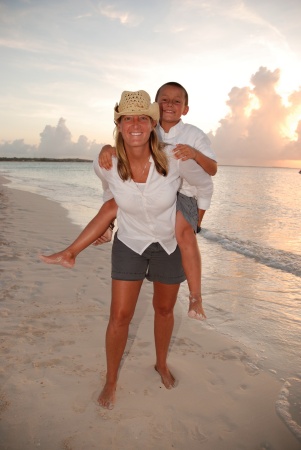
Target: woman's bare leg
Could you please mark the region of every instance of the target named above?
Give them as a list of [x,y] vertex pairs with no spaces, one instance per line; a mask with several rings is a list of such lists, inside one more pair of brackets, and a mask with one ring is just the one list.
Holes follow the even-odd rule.
[[77,255],[91,244],[108,229],[111,222],[113,222],[117,214],[117,206],[115,200],[113,199],[103,204],[96,216],[92,219],[72,244],[62,251],[48,256],[44,255],[40,255],[40,259],[47,264],[56,264],[61,265],[64,267],[71,268],[74,266]]
[[118,372],[127,341],[128,335],[129,325],[134,313],[141,286],[143,281],[130,281],[112,280],[112,298],[109,323],[106,334],[106,347],[107,367],[106,382],[99,396],[98,401],[103,408],[112,409],[115,403],[115,395],[117,383]]
[[157,370],[161,377],[162,382],[167,389],[175,388],[176,380],[169,370],[167,363],[167,357],[171,338],[174,324],[174,318],[173,311],[176,301],[179,288],[179,284],[166,285],[158,282],[154,282],[154,290],[153,303],[155,314],[154,329],[156,353],[156,362],[155,369]]
[[176,237],[181,253],[183,267],[187,280],[190,292],[189,299],[189,308],[188,313],[189,317],[199,319],[206,317],[202,304],[201,287],[201,257],[195,234],[193,229],[189,223],[185,219],[181,212],[178,211],[176,217]]

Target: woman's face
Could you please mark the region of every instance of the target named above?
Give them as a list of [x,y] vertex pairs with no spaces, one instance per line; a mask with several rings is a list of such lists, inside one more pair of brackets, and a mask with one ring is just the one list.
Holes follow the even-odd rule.
[[121,119],[118,125],[118,131],[122,134],[124,142],[128,146],[142,146],[149,142],[150,135],[152,130],[154,129],[155,123],[149,116],[144,115],[126,116],[126,115],[121,117]]

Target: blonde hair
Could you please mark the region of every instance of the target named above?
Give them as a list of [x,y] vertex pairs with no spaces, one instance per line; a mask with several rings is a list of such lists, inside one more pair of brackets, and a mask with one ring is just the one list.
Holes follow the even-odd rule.
[[[130,165],[125,148],[122,134],[119,131],[116,123],[116,127],[114,131],[116,152],[118,162],[117,163],[117,168],[120,178],[124,181],[128,180],[133,178]],[[159,140],[156,131],[153,129],[151,132],[149,140],[150,147],[150,151],[154,161],[155,167],[158,173],[166,177],[168,173],[168,160],[166,155],[163,149],[165,144],[159,142]],[[121,120],[120,118],[118,122]]]

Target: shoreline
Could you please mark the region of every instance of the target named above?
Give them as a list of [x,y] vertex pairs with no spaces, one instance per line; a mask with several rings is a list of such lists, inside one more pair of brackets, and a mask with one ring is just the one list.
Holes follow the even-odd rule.
[[179,380],[179,385],[170,391],[165,389],[153,367],[154,360],[152,292],[150,283],[144,283],[130,331],[128,343],[120,372],[116,406],[111,412],[103,409],[95,403],[105,376],[104,338],[109,313],[110,291],[110,245],[88,249],[79,256],[74,270],[45,265],[36,258],[39,251],[52,252],[65,247],[80,232],[80,227],[71,223],[64,208],[42,196],[0,185],[2,223],[0,239],[1,263],[3,289],[1,299],[1,334],[4,357],[1,366],[1,390],[0,399],[2,450],[28,450],[40,446],[45,450],[57,448],[69,448],[73,450],[108,449],[185,449],[224,450],[228,449],[297,450],[301,445],[277,414],[274,408],[283,385],[270,375],[252,367],[252,354],[241,345],[214,331],[203,328],[202,324],[182,316],[180,304],[175,307],[175,325],[169,357],[170,368]]
[[31,157],[33,158],[27,157],[0,157],[0,161],[3,162],[80,162],[88,162],[92,163],[94,161],[90,159],[70,158],[45,158],[47,157],[41,158],[37,158]]
[[[74,158],[51,158],[45,157],[41,158],[33,157],[0,157],[0,161],[5,162],[90,162],[94,161],[90,159]],[[218,166],[231,167],[238,167],[242,168],[247,167],[245,168],[251,167],[261,169],[261,168],[284,169],[290,169],[297,170],[301,174],[301,170],[299,167],[279,166],[267,166],[245,165],[222,164],[221,164]]]

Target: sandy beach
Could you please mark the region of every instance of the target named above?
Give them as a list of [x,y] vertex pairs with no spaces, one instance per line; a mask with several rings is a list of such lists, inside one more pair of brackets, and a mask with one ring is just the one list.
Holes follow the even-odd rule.
[[169,365],[178,381],[178,387],[166,391],[154,367],[152,285],[145,282],[139,299],[119,377],[116,407],[111,411],[101,409],[96,400],[104,380],[106,366],[104,344],[110,304],[110,244],[97,248],[91,247],[79,256],[75,268],[71,269],[43,264],[37,257],[40,252],[50,253],[61,249],[70,243],[81,229],[70,222],[64,209],[58,204],[37,195],[5,187],[0,177],[1,230],[0,234],[1,306],[0,450],[32,450],[38,448],[45,450],[170,450],[298,450],[301,445],[277,414],[274,406],[283,385],[269,374],[258,370],[252,362],[255,356],[250,351],[227,338],[203,327],[201,323],[183,316],[178,304],[175,309],[175,326],[169,357]]

